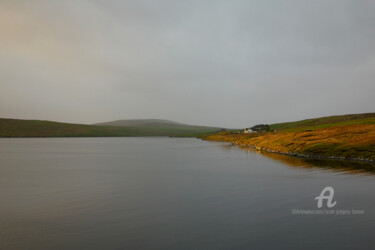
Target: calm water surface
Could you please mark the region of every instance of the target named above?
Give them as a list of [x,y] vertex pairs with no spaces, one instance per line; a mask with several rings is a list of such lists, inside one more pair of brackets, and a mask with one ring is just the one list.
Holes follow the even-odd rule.
[[[373,249],[375,242],[375,176],[371,165],[336,162],[312,161],[277,155],[265,155],[220,143],[202,141],[195,139],[149,138],[73,138],[51,139],[0,139],[0,249],[298,249]],[[325,186],[332,186],[334,190],[335,210],[364,210],[365,215],[297,215],[292,213],[293,209],[308,210],[317,210],[316,198]]]

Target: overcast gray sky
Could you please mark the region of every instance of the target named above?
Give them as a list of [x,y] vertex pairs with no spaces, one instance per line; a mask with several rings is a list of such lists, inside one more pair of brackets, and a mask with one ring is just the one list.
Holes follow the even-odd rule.
[[159,118],[194,124],[233,127],[244,127],[259,123],[271,123],[338,114],[375,112],[375,1],[356,0],[266,1],[184,1],[68,0],[60,1],[0,0],[0,117],[27,119],[40,119],[81,123],[92,123],[120,119]]

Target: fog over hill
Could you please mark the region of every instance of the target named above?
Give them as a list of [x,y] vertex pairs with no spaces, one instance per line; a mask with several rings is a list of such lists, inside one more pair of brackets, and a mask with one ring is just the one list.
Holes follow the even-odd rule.
[[129,119],[125,120],[118,120],[107,122],[93,124],[93,125],[108,126],[132,127],[134,126],[139,127],[145,126],[164,127],[189,127],[210,128],[216,128],[218,127],[213,127],[197,125],[192,125],[184,124],[177,122],[169,120],[159,119]]

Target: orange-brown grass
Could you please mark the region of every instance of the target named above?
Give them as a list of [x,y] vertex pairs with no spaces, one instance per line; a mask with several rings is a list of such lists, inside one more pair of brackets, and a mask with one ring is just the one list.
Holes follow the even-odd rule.
[[347,159],[352,159],[357,158],[374,161],[375,159],[375,124],[358,124],[356,125],[339,126],[308,131],[290,132],[263,133],[245,134],[219,134],[206,137],[207,140],[224,141],[233,143],[244,146],[252,146],[260,149],[282,153],[293,154],[300,154],[312,156],[339,157],[343,157]]

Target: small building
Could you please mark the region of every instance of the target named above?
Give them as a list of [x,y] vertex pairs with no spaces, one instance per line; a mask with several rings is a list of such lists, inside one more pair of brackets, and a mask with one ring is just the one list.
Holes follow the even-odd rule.
[[244,131],[244,133],[252,133],[257,132],[255,131],[250,128],[245,128]]

